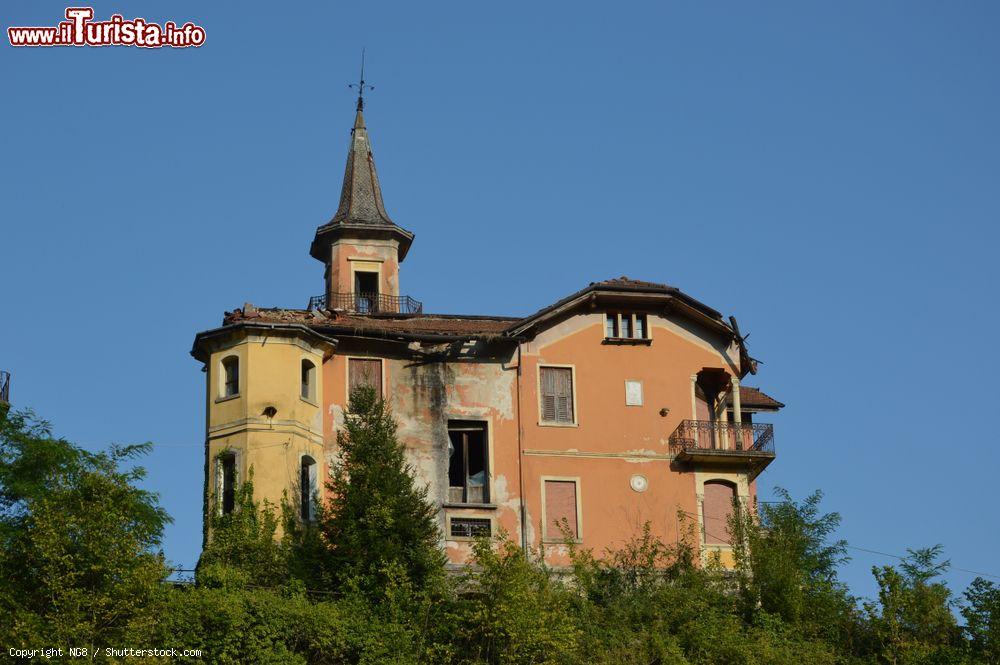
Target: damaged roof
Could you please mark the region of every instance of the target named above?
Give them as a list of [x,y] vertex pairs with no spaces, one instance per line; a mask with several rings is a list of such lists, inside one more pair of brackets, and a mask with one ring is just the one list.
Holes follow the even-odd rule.
[[740,399],[742,408],[752,408],[770,410],[777,410],[783,408],[785,404],[768,395],[758,388],[740,385]]
[[[666,307],[696,321],[739,345],[742,367],[750,373],[756,374],[756,361],[749,356],[742,338],[737,333],[731,316],[731,325],[723,320],[721,313],[670,285],[621,277],[595,282],[586,287],[526,317],[426,314],[372,314],[362,315],[336,310],[310,310],[255,307],[248,303],[241,309],[225,313],[223,327],[251,324],[305,326],[328,335],[344,335],[402,340],[453,341],[464,339],[517,339],[530,338],[538,327],[551,318],[560,316],[586,302],[594,303],[598,298],[637,298],[642,305],[650,302]],[[761,399],[751,394],[750,400]]]
[[271,309],[258,308],[248,305],[227,314],[224,318],[224,326],[248,322],[304,325],[329,332],[386,337],[428,337],[449,336],[457,338],[468,337],[500,337],[514,323],[520,320],[515,317],[476,316],[421,314],[382,314],[360,315],[327,310]]

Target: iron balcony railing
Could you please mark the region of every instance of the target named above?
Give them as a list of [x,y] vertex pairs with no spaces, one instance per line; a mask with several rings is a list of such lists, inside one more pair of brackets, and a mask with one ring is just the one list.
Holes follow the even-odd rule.
[[738,423],[717,421],[683,420],[670,437],[670,445],[675,452],[705,450],[753,453],[757,452],[774,453],[774,437],[772,424],[758,423]]
[[0,370],[0,403],[9,403],[10,379],[10,373],[6,371]]
[[309,310],[318,309],[341,310],[362,314],[384,313],[401,314],[420,314],[424,311],[422,303],[408,296],[396,296],[374,293],[352,293],[334,293],[310,298],[309,305]]

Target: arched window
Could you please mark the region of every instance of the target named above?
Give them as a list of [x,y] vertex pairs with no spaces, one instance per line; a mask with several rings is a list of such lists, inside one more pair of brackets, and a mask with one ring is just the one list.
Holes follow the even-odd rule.
[[239,394],[239,360],[237,356],[228,356],[222,360],[222,377],[223,383],[221,392],[223,397],[231,397]]
[[301,397],[304,399],[315,401],[316,381],[316,367],[314,363],[304,358],[301,362]]
[[703,516],[703,531],[705,544],[714,545],[732,545],[729,526],[729,521],[733,513],[733,502],[736,496],[736,488],[733,484],[723,481],[707,481],[704,485]]
[[300,470],[300,516],[303,521],[312,521],[315,517],[315,503],[317,488],[317,465],[315,460],[311,457],[307,455],[303,455],[301,459]]
[[217,457],[217,497],[220,513],[224,515],[232,513],[235,508],[235,498],[237,477],[236,468],[236,452],[226,452]]

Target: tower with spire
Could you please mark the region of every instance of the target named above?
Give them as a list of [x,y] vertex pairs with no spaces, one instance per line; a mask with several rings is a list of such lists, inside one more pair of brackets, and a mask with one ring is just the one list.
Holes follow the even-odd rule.
[[396,224],[386,210],[375,165],[370,138],[364,119],[363,72],[338,208],[331,220],[317,228],[310,250],[310,255],[325,264],[325,304],[328,309],[343,309],[368,313],[379,311],[399,312],[399,264],[404,260],[414,237],[413,233]]

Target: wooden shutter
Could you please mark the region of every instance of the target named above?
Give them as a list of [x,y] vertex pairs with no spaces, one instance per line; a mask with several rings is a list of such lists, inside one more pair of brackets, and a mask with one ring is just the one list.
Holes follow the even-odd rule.
[[571,423],[574,421],[573,408],[573,401],[572,370],[568,368],[555,368],[556,375],[555,386],[555,391],[556,421],[561,422]]
[[556,421],[556,368],[541,368],[541,421]]
[[721,482],[706,482],[704,486],[703,517],[705,544],[731,544],[729,521],[733,511],[733,500],[735,496],[735,487],[727,483]]
[[579,529],[577,509],[577,483],[573,481],[551,480],[546,480],[544,484],[545,492],[545,501],[546,535],[547,539],[560,539],[562,535],[561,528],[562,522],[565,518],[571,535],[574,539],[579,539]]
[[356,388],[362,386],[370,386],[374,388],[378,397],[382,397],[382,371],[380,359],[361,359],[351,358],[349,361],[349,393],[353,393]]

